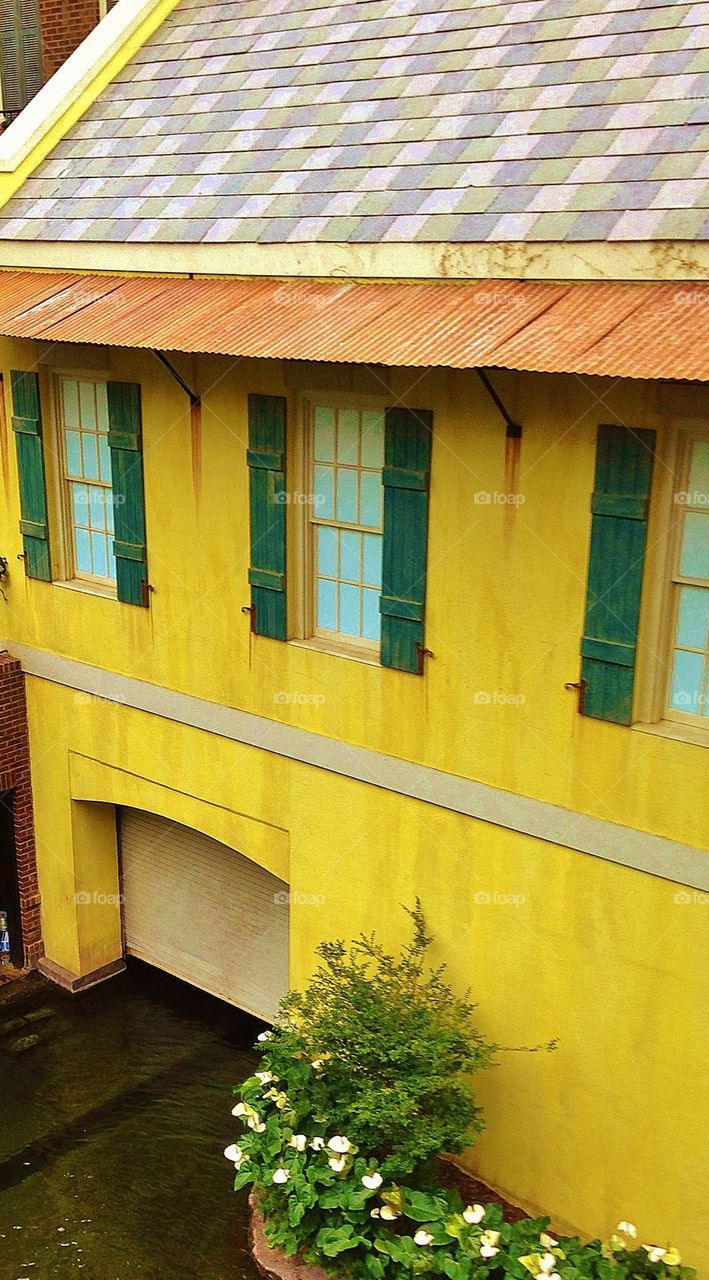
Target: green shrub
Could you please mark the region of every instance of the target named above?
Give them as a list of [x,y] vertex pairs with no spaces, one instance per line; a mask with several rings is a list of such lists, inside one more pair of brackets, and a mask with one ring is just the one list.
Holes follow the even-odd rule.
[[234,1091],[240,1096],[233,1112],[246,1125],[243,1137],[224,1152],[236,1167],[235,1189],[252,1186],[257,1193],[269,1242],[290,1256],[296,1253],[354,1280],[405,1280],[428,1273],[454,1280],[529,1280],[530,1275],[550,1280],[692,1280],[676,1251],[637,1245],[629,1224],[606,1244],[550,1236],[548,1218],[506,1223],[498,1206],[463,1206],[457,1193],[442,1190],[424,1176],[429,1157],[442,1151],[459,1152],[482,1125],[467,1076],[490,1062],[493,1050],[476,1032],[471,1022],[474,1005],[453,995],[440,970],[426,970],[425,956],[430,941],[417,903],[413,942],[396,961],[370,938],[362,938],[348,949],[341,943],[324,944],[319,950],[322,962],[306,992],[285,998],[274,1030],[259,1036],[263,1067]]
[[[293,1061],[307,1064],[296,1085],[300,1099],[310,1104],[310,1117],[326,1116],[331,1130],[348,1132],[352,1141],[376,1157],[387,1175],[407,1175],[441,1152],[458,1153],[471,1144],[482,1125],[482,1114],[475,1102],[469,1078],[492,1060],[493,1048],[477,1032],[472,1021],[475,1005],[456,996],[444,979],[444,968],[430,970],[425,959],[431,943],[419,902],[411,914],[414,938],[398,959],[388,955],[373,937],[362,937],[348,948],[341,942],[325,943],[318,948],[321,963],[305,993],[291,992],[282,1003],[274,1039],[269,1044],[269,1067],[284,1078]],[[313,1061],[324,1065],[310,1068]]]

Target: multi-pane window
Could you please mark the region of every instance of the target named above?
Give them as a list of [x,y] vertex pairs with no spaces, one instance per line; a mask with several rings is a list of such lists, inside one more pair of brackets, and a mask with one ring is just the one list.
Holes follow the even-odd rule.
[[380,644],[380,601],[382,573],[384,411],[315,403],[311,412],[311,490],[313,497],[310,522],[312,577],[312,634],[373,648]]
[[108,441],[108,408],[105,382],[61,376],[58,381],[58,402],[61,432],[63,489],[65,516],[69,540],[70,576],[109,585],[115,583],[116,571],[113,549],[114,526],[110,452]]
[[672,666],[668,704],[669,712],[683,716],[702,717],[705,724],[709,724],[709,439],[696,439],[687,440],[681,478],[682,487],[676,495],[682,511],[673,578],[675,603]]

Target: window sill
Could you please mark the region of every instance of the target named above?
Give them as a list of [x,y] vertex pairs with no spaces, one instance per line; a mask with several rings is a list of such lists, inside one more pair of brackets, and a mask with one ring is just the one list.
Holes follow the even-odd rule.
[[288,642],[293,646],[352,660],[370,666],[380,667],[380,656],[376,653],[358,649],[357,647],[339,646],[327,641],[315,638],[307,639],[293,639]]
[[709,748],[709,728],[705,729],[699,726],[686,725],[673,721],[661,721],[657,723],[636,723],[631,726],[637,731],[702,747]]
[[115,601],[117,600],[116,590],[108,587],[105,588],[98,584],[91,584],[78,580],[55,580],[53,585],[60,588],[81,594],[85,594]]

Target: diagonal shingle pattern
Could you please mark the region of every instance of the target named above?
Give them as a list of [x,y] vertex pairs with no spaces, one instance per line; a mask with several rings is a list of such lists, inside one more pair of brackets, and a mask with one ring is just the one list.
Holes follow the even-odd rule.
[[232,243],[566,241],[706,238],[709,228],[709,3],[663,3],[658,0],[512,0],[503,6],[468,0],[367,0],[344,4],[297,0],[249,0],[235,4],[183,0],[3,209],[0,238],[61,241]]

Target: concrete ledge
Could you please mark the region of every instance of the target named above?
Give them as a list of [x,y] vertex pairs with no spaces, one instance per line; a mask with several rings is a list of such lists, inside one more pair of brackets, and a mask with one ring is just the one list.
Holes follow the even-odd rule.
[[44,957],[39,960],[37,967],[41,974],[72,994],[86,990],[122,972],[126,969],[125,961],[120,958],[85,975],[79,976],[73,974],[61,966]]
[[273,1249],[265,1239],[263,1217],[259,1209],[256,1195],[252,1192],[249,1197],[250,1222],[249,1239],[252,1257],[261,1275],[265,1277],[272,1277],[276,1280],[331,1280],[330,1276],[321,1268],[307,1263],[297,1255],[291,1258],[287,1257],[279,1250]]

